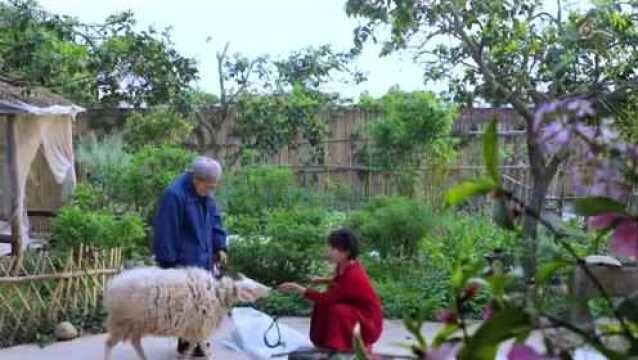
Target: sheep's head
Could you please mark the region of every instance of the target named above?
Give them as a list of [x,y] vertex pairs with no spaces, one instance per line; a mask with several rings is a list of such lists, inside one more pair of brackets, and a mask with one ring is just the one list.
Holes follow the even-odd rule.
[[235,280],[234,278],[234,284],[237,290],[237,301],[242,302],[254,302],[261,298],[268,296],[271,290],[271,288],[249,278],[248,278],[241,274],[239,274]]

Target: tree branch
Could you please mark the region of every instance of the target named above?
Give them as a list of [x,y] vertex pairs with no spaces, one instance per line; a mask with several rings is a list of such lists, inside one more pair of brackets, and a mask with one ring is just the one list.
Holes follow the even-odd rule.
[[479,67],[481,72],[489,84],[503,93],[512,105],[527,122],[530,127],[533,123],[533,116],[529,109],[527,104],[523,103],[520,99],[514,96],[509,86],[500,82],[490,63],[483,58],[481,47],[470,37],[463,27],[463,23],[462,18],[455,6],[448,6],[454,18],[452,21],[455,30],[457,34],[468,47],[472,57]]
[[615,307],[611,297],[602,284],[589,268],[584,260],[578,255],[576,251],[569,242],[565,241],[566,234],[558,229],[551,223],[540,215],[512,193],[501,188],[500,192],[505,198],[517,204],[528,215],[534,218],[554,235],[553,239],[569,253],[569,255],[575,259],[578,266],[592,282],[611,309],[615,317],[619,322],[625,336],[629,339],[635,339],[627,324],[624,318]]
[[217,52],[216,56],[217,60],[219,81],[220,91],[220,102],[222,109],[223,117],[225,118],[228,111],[228,107],[227,96],[224,81],[223,66],[223,62],[226,57],[227,53],[230,43],[227,41],[222,52]]

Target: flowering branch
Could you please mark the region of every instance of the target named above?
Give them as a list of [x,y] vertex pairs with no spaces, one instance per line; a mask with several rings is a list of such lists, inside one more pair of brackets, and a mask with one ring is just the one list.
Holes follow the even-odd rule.
[[518,205],[526,214],[534,218],[542,225],[554,235],[554,240],[568,252],[576,261],[577,266],[581,269],[593,283],[601,295],[612,310],[614,316],[619,322],[623,330],[624,335],[628,338],[634,340],[634,337],[627,324],[624,318],[618,311],[614,305],[612,299],[599,280],[587,266],[585,261],[579,256],[574,248],[566,241],[563,239],[568,235],[559,230],[552,224],[533,210],[523,201],[519,199],[512,193],[504,189],[500,189],[499,194]]

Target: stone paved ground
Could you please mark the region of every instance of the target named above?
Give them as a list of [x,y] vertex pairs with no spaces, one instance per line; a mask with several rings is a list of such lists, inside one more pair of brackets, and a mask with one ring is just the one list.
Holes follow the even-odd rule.
[[[0,360],[82,360],[103,359],[104,343],[106,335],[85,336],[70,342],[56,343],[43,348],[33,345],[26,345],[0,350]],[[390,354],[405,354],[405,350],[398,346],[396,343],[410,339],[403,327],[401,321],[387,320],[385,324],[384,334],[379,344],[375,348],[376,352]],[[148,337],[143,340],[143,345],[149,360],[172,360],[177,359],[175,349],[177,340],[165,338]],[[233,326],[230,320],[226,319],[213,337],[213,358],[225,360],[241,360],[248,359],[247,355],[230,350],[221,344],[230,338]],[[133,348],[128,344],[120,344],[113,350],[113,360],[137,360]],[[306,334],[309,326],[309,320],[305,318],[281,318],[280,322]],[[430,340],[442,325],[437,323],[425,323],[423,331]],[[589,353],[583,352],[576,360],[600,360],[605,358]],[[509,344],[506,344],[500,348],[498,359],[506,359],[506,355]],[[539,336],[532,336],[529,343],[536,347],[542,347]]]

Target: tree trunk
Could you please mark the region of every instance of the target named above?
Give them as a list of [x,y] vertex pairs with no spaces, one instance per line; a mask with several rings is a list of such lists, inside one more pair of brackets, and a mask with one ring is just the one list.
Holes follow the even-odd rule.
[[[538,223],[537,219],[529,215],[525,215],[523,222],[523,233],[524,249],[522,261],[523,268],[526,280],[532,280],[536,273],[538,258],[538,240],[537,231]],[[539,179],[533,178],[530,199],[528,205],[535,214],[541,214],[543,209],[544,201],[551,179]]]

